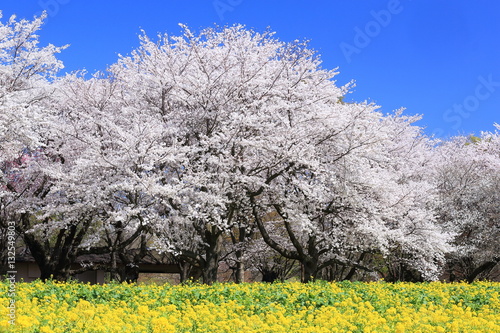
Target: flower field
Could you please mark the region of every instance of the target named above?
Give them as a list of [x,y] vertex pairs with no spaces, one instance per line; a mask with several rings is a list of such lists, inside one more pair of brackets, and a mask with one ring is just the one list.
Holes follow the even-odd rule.
[[48,282],[20,283],[16,284],[16,325],[8,325],[8,282],[1,282],[2,291],[0,298],[2,302],[0,332],[58,332],[62,333],[77,332],[305,332],[500,332],[500,284],[488,282],[446,284],[437,282],[420,284],[402,283],[354,283],[348,282],[334,283],[318,282],[306,284],[294,283],[262,284],[218,284],[211,286],[195,284],[172,286],[121,284],[96,285]]

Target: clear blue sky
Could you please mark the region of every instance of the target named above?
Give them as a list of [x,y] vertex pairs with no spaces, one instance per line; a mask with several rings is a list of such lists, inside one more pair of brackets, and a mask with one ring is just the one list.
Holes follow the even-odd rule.
[[126,54],[138,46],[138,35],[143,28],[151,37],[158,32],[179,33],[178,23],[185,23],[195,30],[215,24],[221,25],[241,23],[260,32],[269,26],[281,40],[307,39],[311,41],[310,46],[320,52],[325,69],[339,67],[338,84],[344,84],[354,79],[357,85],[347,100],[376,102],[385,113],[404,106],[409,114],[423,114],[425,118],[417,124],[427,127],[425,132],[443,137],[459,134],[477,133],[483,130],[493,130],[493,123],[500,123],[500,0],[469,1],[461,0],[375,0],[371,1],[337,0],[300,1],[296,0],[146,0],[138,1],[90,0],[1,0],[0,7],[5,19],[14,13],[23,18],[30,18],[46,9],[50,17],[41,33],[42,43],[51,43],[57,45],[72,44],[60,57],[69,71],[85,68],[90,71],[102,70],[117,60],[117,53]]

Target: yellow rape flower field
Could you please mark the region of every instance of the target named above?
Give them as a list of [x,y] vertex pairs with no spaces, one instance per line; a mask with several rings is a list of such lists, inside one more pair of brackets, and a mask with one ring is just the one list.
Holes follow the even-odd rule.
[[95,332],[249,332],[417,332],[500,332],[500,283],[480,282],[472,284],[459,283],[447,284],[438,282],[417,284],[407,283],[363,283],[341,282],[337,283],[317,282],[307,284],[293,283],[265,284],[261,283],[201,285],[197,284],[177,285],[147,285],[125,284],[92,285],[77,283],[37,282],[16,284],[15,325],[9,324],[9,313],[8,282],[3,282],[0,300],[5,305],[1,309],[0,332],[38,332],[42,333]]

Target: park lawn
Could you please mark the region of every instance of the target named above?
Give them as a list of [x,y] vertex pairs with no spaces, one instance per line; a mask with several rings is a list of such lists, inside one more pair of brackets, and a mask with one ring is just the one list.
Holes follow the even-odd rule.
[[67,283],[49,282],[16,283],[15,325],[9,324],[9,281],[4,281],[0,301],[5,305],[1,309],[0,332],[58,332],[62,333],[77,332],[205,332],[209,333],[228,332],[426,332],[500,332],[500,283],[489,282],[465,283],[394,283],[376,282],[372,283],[350,282],[329,283],[321,281],[305,284],[295,282],[267,284],[262,283],[199,285],[201,284],[171,285],[112,284],[94,285],[71,282]]

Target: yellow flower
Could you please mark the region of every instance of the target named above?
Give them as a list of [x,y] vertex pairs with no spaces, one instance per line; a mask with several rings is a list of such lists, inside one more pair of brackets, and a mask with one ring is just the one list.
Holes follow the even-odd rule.
[[171,324],[171,323],[168,319],[163,317],[158,317],[160,318],[153,318],[151,321],[151,325],[154,333],[164,333],[175,332],[175,326]]
[[[349,332],[500,332],[500,283],[483,282],[471,285],[435,283],[421,284],[400,283],[396,284],[380,283],[355,284],[343,283],[314,283],[310,284],[290,283],[269,285],[256,283],[235,285],[231,284],[170,286],[139,286],[132,284],[93,286],[70,283],[55,283],[51,285],[36,282],[31,284],[23,283],[18,284],[18,293],[16,326],[10,327],[7,321],[0,321],[0,331],[69,333],[76,332],[178,332],[191,331],[212,333],[223,332],[301,332],[308,333]],[[0,312],[5,318],[9,311],[0,307]],[[75,297],[83,294],[87,297],[74,302]],[[87,295],[98,295],[94,298]]]

